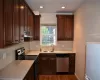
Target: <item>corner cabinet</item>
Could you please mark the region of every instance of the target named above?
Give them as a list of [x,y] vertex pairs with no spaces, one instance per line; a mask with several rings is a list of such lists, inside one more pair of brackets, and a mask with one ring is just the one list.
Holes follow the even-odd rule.
[[57,15],[57,37],[58,41],[73,41],[74,35],[74,15]]

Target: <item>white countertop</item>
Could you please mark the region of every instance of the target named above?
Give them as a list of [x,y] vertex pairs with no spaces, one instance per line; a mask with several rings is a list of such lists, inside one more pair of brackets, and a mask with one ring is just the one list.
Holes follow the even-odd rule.
[[39,55],[41,53],[55,53],[59,54],[64,53],[64,54],[71,53],[76,53],[73,51],[60,51],[48,52],[43,52],[37,51],[31,50],[33,51],[30,51],[26,54],[24,55]]
[[16,60],[14,61],[7,66],[1,70],[0,71],[0,80],[23,80],[23,79],[26,75],[29,70],[34,62],[32,59],[32,61],[30,60]]

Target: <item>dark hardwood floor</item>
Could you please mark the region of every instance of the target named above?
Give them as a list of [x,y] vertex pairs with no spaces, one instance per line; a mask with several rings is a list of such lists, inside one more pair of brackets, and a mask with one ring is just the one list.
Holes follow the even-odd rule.
[[78,80],[75,75],[40,75],[39,78],[39,80]]

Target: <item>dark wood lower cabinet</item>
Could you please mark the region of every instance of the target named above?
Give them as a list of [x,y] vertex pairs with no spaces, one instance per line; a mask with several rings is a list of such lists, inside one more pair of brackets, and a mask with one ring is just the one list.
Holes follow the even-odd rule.
[[75,70],[75,54],[73,53],[74,54],[70,54],[69,57],[69,73],[70,73],[74,74]]
[[[35,66],[31,68],[27,74],[24,80],[39,80],[39,75],[59,75],[74,74],[75,72],[75,53],[64,54],[60,53],[62,54],[48,53],[40,53],[39,56],[33,56],[35,55],[31,56],[26,56],[26,60],[35,60],[33,66]],[[68,63],[67,67],[68,65],[68,70],[63,72],[64,71],[60,72],[57,72],[57,67],[60,65],[57,65],[57,59],[58,57],[62,59],[64,58],[68,58],[69,59],[64,59],[69,61],[65,61],[62,63],[64,63],[62,67],[60,68],[67,68],[66,65],[66,63]],[[64,61],[62,60],[60,60],[62,61]]]
[[34,80],[34,66],[31,66],[30,70],[28,72],[23,80]]
[[[57,58],[58,58],[57,54],[49,53],[50,54],[46,53],[48,54],[44,53],[41,53],[39,56],[39,64],[38,62],[39,66],[38,64],[39,68],[38,66],[39,74],[40,75],[52,75],[61,74],[59,75],[64,74],[74,74],[75,72],[75,53],[64,54],[60,54],[59,59],[62,59],[58,62],[57,63]],[[59,73],[59,69],[57,73],[57,68],[59,67],[61,69]],[[56,65],[59,63],[61,63],[61,65]],[[63,68],[65,68],[65,70],[64,72]],[[68,70],[66,70],[67,69],[68,67]],[[67,60],[69,61],[66,61]],[[64,62],[61,62],[62,61]]]
[[48,54],[42,53],[39,55],[39,74],[42,75],[49,75],[56,74],[56,54],[51,54],[53,53]]

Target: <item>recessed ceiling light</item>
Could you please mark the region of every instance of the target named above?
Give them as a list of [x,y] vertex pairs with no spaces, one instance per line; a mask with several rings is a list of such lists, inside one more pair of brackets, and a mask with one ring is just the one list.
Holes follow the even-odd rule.
[[43,7],[44,6],[40,6],[41,10]]
[[65,9],[65,6],[60,7],[63,9]]

